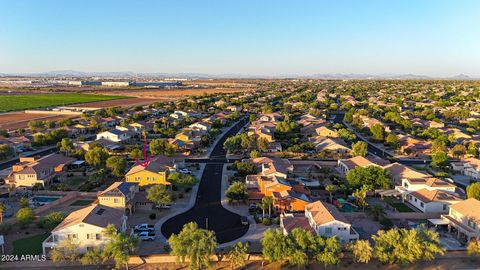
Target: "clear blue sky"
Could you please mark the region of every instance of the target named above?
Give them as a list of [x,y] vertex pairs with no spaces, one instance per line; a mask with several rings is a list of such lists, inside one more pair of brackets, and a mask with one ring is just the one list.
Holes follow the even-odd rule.
[[462,73],[472,76],[480,76],[480,0],[452,0],[377,0],[283,1],[251,0],[193,1],[172,0],[168,1],[46,0],[0,0],[0,73],[37,72],[56,70],[157,72],[184,72],[256,74],[261,75],[329,73],[411,73],[438,76],[448,76]]

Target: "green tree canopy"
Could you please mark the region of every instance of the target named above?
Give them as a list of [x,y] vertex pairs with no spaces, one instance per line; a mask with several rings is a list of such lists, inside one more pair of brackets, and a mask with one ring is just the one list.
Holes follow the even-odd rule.
[[473,183],[468,186],[467,187],[466,191],[467,195],[467,198],[473,198],[479,200],[480,200],[480,182],[476,182],[474,183]]
[[389,172],[381,167],[372,165],[365,167],[357,167],[349,171],[346,177],[348,183],[351,189],[358,189],[363,186],[367,186],[371,189],[388,189],[390,186],[390,176]]
[[358,141],[358,142],[352,144],[352,153],[351,151],[352,156],[366,156],[368,151],[367,148],[367,143],[362,141]]
[[158,205],[162,205],[170,203],[173,201],[173,196],[170,190],[168,189],[163,185],[154,185],[148,189],[147,192],[147,199],[151,201],[155,204]]
[[85,154],[85,161],[89,164],[94,166],[99,167],[104,165],[108,157],[108,154],[102,147],[98,146],[94,146],[94,147],[88,150]]
[[112,172],[112,174],[118,177],[120,177],[124,175],[125,174],[126,164],[127,166],[125,159],[122,158],[118,156],[110,156],[106,161],[106,167],[110,169]]
[[181,188],[190,188],[194,186],[198,183],[198,181],[194,176],[186,174],[180,173],[173,173],[168,176],[168,180],[171,184]]
[[229,201],[246,201],[248,198],[248,194],[246,184],[241,182],[235,182],[227,189],[225,194]]
[[193,222],[185,224],[179,234],[172,234],[168,240],[171,250],[170,254],[176,257],[178,261],[184,262],[187,258],[190,262],[189,269],[205,269],[209,267],[210,263],[210,256],[214,254],[217,246],[216,238],[214,232],[207,230],[198,228],[197,224]]

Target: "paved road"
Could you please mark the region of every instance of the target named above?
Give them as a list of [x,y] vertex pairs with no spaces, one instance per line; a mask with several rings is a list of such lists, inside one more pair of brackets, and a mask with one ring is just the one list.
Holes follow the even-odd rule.
[[215,157],[216,162],[207,163],[202,177],[196,199],[195,205],[188,211],[172,218],[166,221],[161,228],[163,235],[168,238],[172,233],[178,233],[186,223],[194,221],[202,228],[206,228],[215,231],[216,236],[219,243],[229,242],[239,238],[245,234],[248,230],[248,226],[241,225],[240,216],[225,209],[221,204],[221,184],[223,168],[224,164],[217,161],[225,160],[226,152],[223,148],[223,143],[228,137],[237,133],[242,126],[246,124],[246,118],[228,131],[216,145],[212,151],[211,156]]
[[[364,138],[358,138],[358,135],[357,137],[357,141],[360,140],[365,141],[367,144],[367,149],[369,153],[372,153],[376,155],[385,159],[390,158],[395,158],[394,156],[387,152],[379,148],[368,141],[363,139]],[[400,159],[396,162],[398,162],[405,165],[426,164],[431,162],[429,161],[410,159]],[[343,123],[344,113],[342,112],[336,112],[338,113],[334,113],[335,117],[333,121],[342,125],[347,129],[350,129]]]

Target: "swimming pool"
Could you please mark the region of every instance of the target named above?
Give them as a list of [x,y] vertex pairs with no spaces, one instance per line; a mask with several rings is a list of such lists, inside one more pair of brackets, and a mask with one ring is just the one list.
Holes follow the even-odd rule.
[[44,205],[52,202],[57,200],[62,197],[60,196],[52,196],[34,195],[30,200],[31,203],[35,205]]
[[343,212],[356,212],[358,207],[352,204],[348,203],[345,203],[341,204],[340,210]]

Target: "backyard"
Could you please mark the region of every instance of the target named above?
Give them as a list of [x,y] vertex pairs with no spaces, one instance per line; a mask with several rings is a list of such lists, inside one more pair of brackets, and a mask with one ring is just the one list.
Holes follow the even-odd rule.
[[50,235],[48,234],[38,234],[40,235],[36,235],[20,239],[15,240],[12,244],[13,244],[13,250],[12,254],[15,255],[34,255],[41,254],[42,252],[42,242]]

